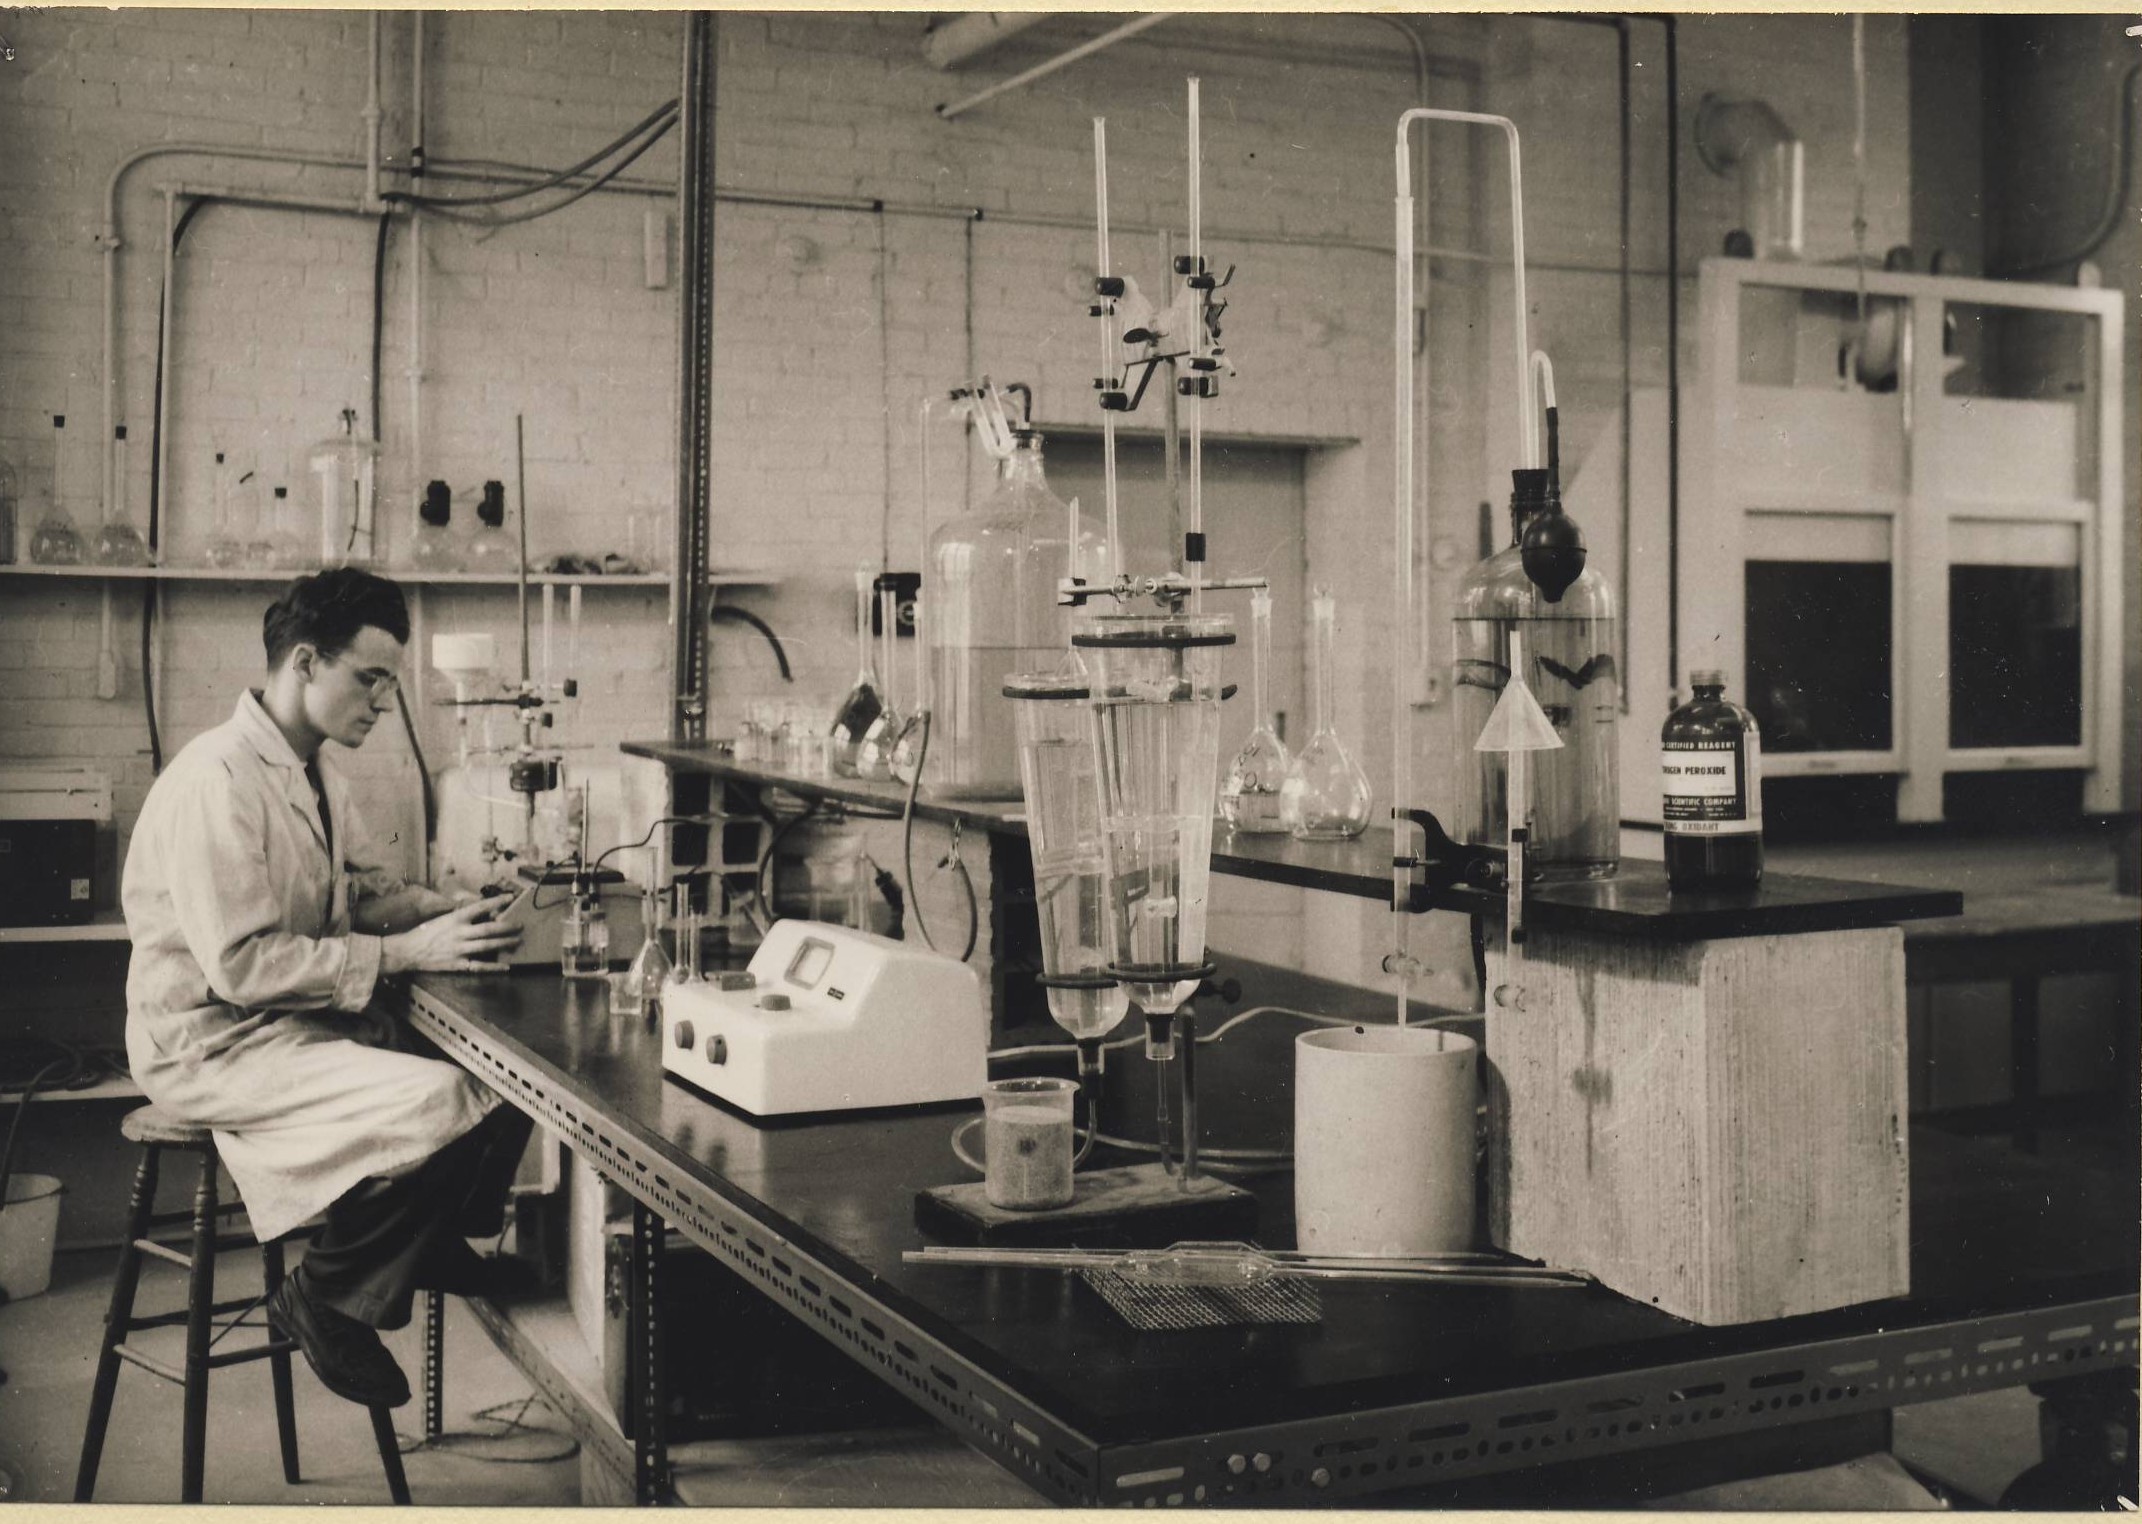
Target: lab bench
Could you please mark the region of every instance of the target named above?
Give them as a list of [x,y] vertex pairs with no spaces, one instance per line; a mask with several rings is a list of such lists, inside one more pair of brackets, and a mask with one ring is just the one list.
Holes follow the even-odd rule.
[[[629,1287],[642,1418],[630,1443],[639,1500],[682,1496],[656,1418],[666,1362],[719,1360],[719,1350],[667,1348],[655,1320],[665,1222],[1042,1498],[1084,1504],[1258,1503],[1307,1506],[1375,1496],[1413,1502],[1585,1494],[1634,1458],[1649,1470],[1723,1450],[1773,1470],[1780,1437],[1808,1447],[1877,1444],[1884,1413],[1911,1402],[2120,1371],[2137,1361],[2135,1158],[2122,1150],[2089,1169],[2032,1158],[1993,1142],[1914,1127],[1910,1153],[1910,1294],[1801,1316],[1706,1328],[1602,1288],[1554,1292],[1363,1283],[1325,1285],[1317,1324],[1135,1333],[1083,1284],[1047,1271],[910,1266],[900,1254],[925,1242],[911,1216],[916,1191],[962,1178],[947,1135],[972,1107],[755,1122],[665,1077],[655,1030],[610,1015],[602,988],[529,972],[504,977],[420,976],[409,985],[410,1018],[439,1048],[558,1134],[636,1205]],[[1281,1022],[1247,1022],[1199,1061],[1216,1102],[1212,1127],[1285,1126],[1288,1030]],[[1264,1245],[1293,1242],[1291,1177],[1254,1177]],[[871,1501],[898,1505],[897,1483]]]

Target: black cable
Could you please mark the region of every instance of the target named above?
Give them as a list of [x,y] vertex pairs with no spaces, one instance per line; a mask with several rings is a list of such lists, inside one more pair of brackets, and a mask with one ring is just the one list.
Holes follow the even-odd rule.
[[437,833],[437,802],[428,767],[405,695],[397,684],[396,699],[402,723],[416,764],[421,788],[425,844],[428,849],[435,841]]
[[960,858],[956,841],[941,866],[949,865],[956,871],[965,890],[969,909],[969,927],[966,945],[959,957],[960,962],[965,963],[972,957],[978,942],[979,924],[978,897],[970,875],[961,856]]
[[916,892],[912,861],[913,827],[915,803],[926,760],[931,729],[931,712],[924,708],[917,717],[922,727],[903,815],[902,864],[909,902],[924,943],[933,951],[937,950],[923,914],[920,895]]
[[677,122],[678,118],[672,115],[622,159],[588,184],[545,206],[507,215],[480,216],[454,210],[432,201],[418,202],[422,210],[448,220],[494,229],[536,220],[567,208],[599,189],[627,169],[666,135]]
[[403,201],[425,210],[434,210],[444,207],[495,205],[553,188],[586,172],[595,164],[621,149],[664,117],[676,112],[680,106],[680,98],[672,98],[631,128],[579,163],[565,170],[544,173],[547,177],[531,184],[498,192],[464,196],[420,196],[408,193],[393,193],[384,198]]
[[[153,553],[159,542],[161,474],[161,439],[166,355],[164,318],[171,297],[167,288],[159,291],[158,334],[153,386],[147,542]],[[160,774],[164,759],[154,703],[152,675],[152,637],[155,603],[154,582],[143,580],[140,645],[143,703],[151,754],[152,774]],[[171,250],[174,257],[192,220],[211,203],[206,197],[191,199],[171,230]]]
[[823,803],[823,799],[813,799],[803,811],[782,823],[773,833],[756,869],[754,881],[754,898],[769,926],[776,919],[766,889],[767,871],[772,862],[781,842],[796,825],[815,816]]
[[726,619],[747,624],[758,631],[772,648],[782,679],[786,682],[794,682],[792,671],[781,641],[767,622],[757,615],[743,608],[718,603],[711,606],[708,613],[709,622]]
[[643,837],[634,842],[616,844],[600,853],[588,868],[590,872],[597,871],[608,857],[619,851],[634,850],[648,845],[652,840],[656,831],[663,825],[709,825],[717,823],[725,817],[710,815],[701,817],[683,817],[663,816],[652,823]]
[[384,213],[379,218],[372,276],[372,317],[371,340],[370,407],[371,435],[375,444],[381,440],[381,372],[383,347],[385,266],[392,216]]
[[1487,1002],[1486,943],[1484,920],[1480,914],[1475,913],[1470,916],[1470,944],[1474,971],[1482,997],[1483,1011]]

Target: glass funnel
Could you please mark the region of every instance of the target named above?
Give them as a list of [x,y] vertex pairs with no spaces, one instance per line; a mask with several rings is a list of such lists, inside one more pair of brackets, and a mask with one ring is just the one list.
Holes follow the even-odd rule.
[[871,656],[871,571],[867,564],[856,568],[855,579],[856,648],[859,667],[857,675],[838,705],[831,726],[829,748],[832,772],[844,776],[857,776],[858,751],[868,731],[883,710],[882,687]]
[[1002,697],[1004,682],[1013,673],[1051,670],[1068,643],[1072,610],[1056,603],[1060,580],[1073,573],[1101,586],[1110,576],[1101,526],[1081,516],[1076,567],[1067,553],[1070,508],[1050,490],[1043,468],[1041,435],[1017,428],[997,486],[975,509],[943,523],[931,536],[924,576],[931,611],[926,632],[931,726],[922,787],[935,798],[1012,799],[1020,796],[1021,781],[1012,714]]
[[1235,756],[1221,785],[1219,803],[1221,816],[1239,834],[1278,833],[1287,830],[1281,811],[1281,790],[1293,759],[1274,724],[1268,696],[1271,637],[1272,601],[1268,589],[1257,588],[1251,596],[1252,732]]
[[1526,524],[1556,497],[1546,470],[1514,471],[1510,544],[1469,571],[1453,608],[1453,734],[1455,790],[1451,835],[1461,843],[1502,848],[1507,838],[1507,752],[1474,750],[1510,676],[1510,636],[1521,630],[1526,683],[1563,744],[1533,755],[1530,783],[1532,825],[1525,876],[1539,882],[1613,877],[1619,861],[1618,719],[1619,709],[1618,629],[1612,588],[1597,571],[1586,569],[1552,602],[1527,574],[1519,547]]
[[50,565],[77,565],[83,560],[83,545],[66,508],[65,467],[65,415],[53,415],[54,439],[51,497],[31,539],[30,554],[32,562]]
[[1108,902],[1089,682],[1075,656],[1054,674],[1020,674],[1008,678],[1002,691],[1015,718],[1044,968],[1040,983],[1046,988],[1051,1015],[1076,1040],[1100,1039],[1121,1022],[1128,1009],[1129,995],[1107,970],[1114,960]]
[[143,566],[149,563],[148,552],[140,534],[132,525],[128,509],[127,432],[123,424],[115,427],[112,449],[112,488],[110,501],[92,548],[93,559],[99,564],[111,566]]
[[1314,841],[1350,840],[1362,834],[1368,824],[1371,800],[1369,779],[1338,736],[1333,715],[1336,677],[1335,652],[1336,607],[1329,589],[1318,588],[1311,599],[1314,734],[1290,767],[1281,791],[1281,813],[1287,829],[1295,839]]
[[1173,1015],[1209,970],[1205,949],[1214,796],[1217,782],[1221,651],[1235,641],[1230,618],[1213,614],[1098,614],[1078,619],[1072,641],[1094,665],[1092,709],[1109,914],[1114,925],[1115,973],[1129,984],[1131,996],[1149,1016]]

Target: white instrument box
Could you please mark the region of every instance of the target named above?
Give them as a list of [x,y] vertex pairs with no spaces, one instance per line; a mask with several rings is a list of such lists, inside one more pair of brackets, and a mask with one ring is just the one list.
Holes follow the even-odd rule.
[[976,971],[955,960],[905,942],[835,925],[784,919],[771,927],[743,973],[714,974],[702,983],[666,986],[662,1000],[663,1064],[666,1073],[756,1117],[976,1099],[986,1085],[989,1020],[985,994]]

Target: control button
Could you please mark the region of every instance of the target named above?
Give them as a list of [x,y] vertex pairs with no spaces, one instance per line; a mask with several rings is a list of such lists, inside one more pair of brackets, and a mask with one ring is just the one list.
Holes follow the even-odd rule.
[[709,1036],[706,1047],[706,1057],[714,1065],[725,1065],[728,1055],[728,1051],[725,1038],[717,1033]]
[[673,1031],[673,1040],[680,1049],[688,1050],[694,1046],[695,1040],[694,1030],[689,1019],[680,1019],[675,1025]]
[[768,1011],[777,1012],[789,1010],[791,1006],[790,996],[776,992],[769,992],[761,997],[757,1003],[760,1008]]
[[717,988],[724,991],[735,991],[756,988],[755,976],[749,971],[718,972],[714,977],[714,982]]

